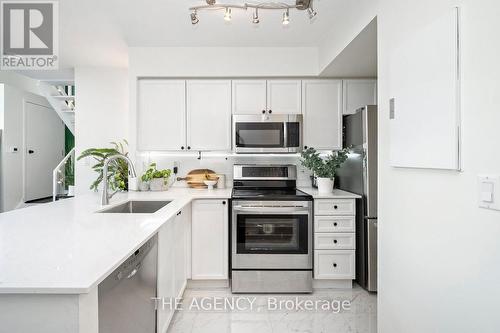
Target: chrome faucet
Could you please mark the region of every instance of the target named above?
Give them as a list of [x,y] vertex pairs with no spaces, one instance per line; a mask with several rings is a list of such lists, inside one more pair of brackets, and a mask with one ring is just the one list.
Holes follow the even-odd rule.
[[123,159],[128,163],[129,171],[129,175],[135,178],[136,176],[136,171],[132,161],[129,157],[122,155],[112,155],[104,160],[103,169],[103,177],[102,184],[103,182],[102,194],[101,205],[109,205],[109,200],[116,192],[110,195],[108,193],[108,166],[110,162],[119,159]]

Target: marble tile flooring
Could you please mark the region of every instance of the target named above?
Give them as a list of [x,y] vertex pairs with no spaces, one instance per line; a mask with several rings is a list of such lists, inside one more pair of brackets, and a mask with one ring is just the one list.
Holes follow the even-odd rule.
[[[377,332],[377,295],[368,293],[357,285],[351,290],[318,290],[310,295],[233,295],[228,288],[214,289],[186,289],[183,299],[183,310],[177,311],[169,328],[169,333],[223,333],[227,332],[242,333],[286,333],[290,332],[301,333],[339,333],[348,332],[371,333]],[[305,300],[311,300],[307,306]]]

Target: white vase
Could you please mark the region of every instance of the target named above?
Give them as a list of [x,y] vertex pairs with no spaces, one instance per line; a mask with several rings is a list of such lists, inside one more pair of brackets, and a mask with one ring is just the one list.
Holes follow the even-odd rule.
[[151,180],[150,185],[150,190],[153,191],[166,191],[168,188],[168,182],[164,182],[166,181],[162,178],[155,178]]
[[318,177],[317,179],[318,191],[320,194],[328,194],[333,192],[334,182],[334,178],[333,180],[329,178],[322,178]]

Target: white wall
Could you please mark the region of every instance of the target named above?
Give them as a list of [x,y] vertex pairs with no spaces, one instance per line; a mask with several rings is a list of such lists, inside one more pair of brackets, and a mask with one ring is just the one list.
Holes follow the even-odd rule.
[[417,1],[381,0],[378,22],[379,49],[379,129],[380,133],[379,164],[379,301],[378,314],[379,332],[387,333],[396,332],[500,332],[500,318],[498,314],[500,294],[500,212],[484,210],[477,207],[476,175],[486,173],[500,174],[500,101],[499,97],[500,79],[500,43],[496,33],[500,30],[500,3],[495,0],[462,0],[463,66],[463,172],[399,169],[389,167],[389,121],[388,108],[391,95],[390,87],[398,82],[389,82],[390,54],[414,28],[431,20],[457,2],[446,0],[425,0]]
[[378,2],[384,0],[352,0],[348,1],[336,1],[334,10],[343,14],[335,16],[335,21],[332,25],[332,29],[326,33],[322,42],[318,49],[318,58],[319,72],[321,72],[349,45],[377,14]]
[[[76,97],[75,141],[77,157],[84,150],[90,148],[96,148],[109,147],[109,142],[125,139],[129,139],[129,99],[128,70],[121,68],[75,68],[75,75]],[[75,176],[76,193],[87,192],[92,182],[97,178],[95,172],[90,168],[95,162],[91,159],[80,160],[76,165]]]

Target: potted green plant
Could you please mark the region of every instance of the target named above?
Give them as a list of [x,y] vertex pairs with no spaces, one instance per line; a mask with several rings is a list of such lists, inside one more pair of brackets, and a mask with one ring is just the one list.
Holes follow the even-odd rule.
[[[124,138],[123,142],[111,142],[112,148],[91,148],[84,151],[81,154],[77,159],[78,160],[88,157],[93,157],[97,163],[91,167],[98,175],[97,179],[91,184],[90,189],[97,191],[99,186],[103,179],[103,170],[104,160],[109,157],[115,155],[123,155],[127,157],[128,153],[125,148],[129,144]],[[118,159],[111,162],[108,167],[108,182],[112,190],[117,191],[128,191],[128,163],[121,159]]]
[[334,186],[334,182],[337,171],[340,167],[348,158],[349,148],[346,148],[339,151],[333,151],[326,156],[322,158],[319,153],[313,148],[309,148],[301,152],[301,164],[305,167],[312,171],[317,178],[318,190],[319,193],[332,193]]
[[[151,163],[148,168],[145,172],[141,177],[142,184],[149,184],[149,188],[153,191],[164,191],[168,189],[168,181],[171,174],[171,170],[169,169],[157,170],[157,166],[156,163]],[[140,190],[144,190],[143,186]]]

